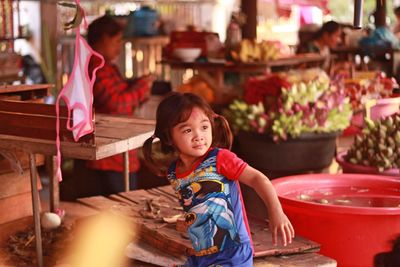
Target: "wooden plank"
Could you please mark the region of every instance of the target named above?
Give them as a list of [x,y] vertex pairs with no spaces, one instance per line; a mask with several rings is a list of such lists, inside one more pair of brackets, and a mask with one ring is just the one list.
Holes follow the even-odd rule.
[[1,199],[0,200],[0,224],[1,224],[32,215],[32,200],[30,191],[25,193],[23,193],[16,195],[11,196]]
[[137,190],[126,192],[122,192],[118,193],[118,195],[138,205],[143,197],[147,196],[146,190],[140,189],[142,190]]
[[320,245],[314,242],[303,238],[299,236],[297,236],[293,239],[291,244],[284,246],[278,242],[277,246],[272,245],[272,238],[271,233],[268,228],[268,222],[255,219],[249,218],[250,222],[250,227],[252,235],[254,250],[254,257],[261,257],[275,255],[285,255],[302,252],[307,252],[311,251],[315,252],[319,251]]
[[100,137],[96,138],[96,142],[97,146],[96,152],[95,159],[100,159],[125,152],[126,150],[130,150],[142,147],[144,142],[153,134],[153,131],[149,131],[149,132],[133,135],[127,139],[118,141],[115,139],[109,139]]
[[20,85],[0,85],[0,93],[22,92],[25,91],[33,91],[38,90],[49,89],[54,87],[54,85],[50,84],[38,84],[32,85],[22,84]]
[[120,124],[122,125],[131,124],[135,125],[138,124],[155,125],[155,120],[144,119],[134,118],[130,116],[111,115],[98,113],[96,115],[95,121],[96,119],[96,124],[103,126],[103,125],[108,126],[110,123],[115,124]]
[[[25,169],[23,174],[21,175],[15,173],[11,173],[5,174],[0,175],[0,199],[11,197],[19,194],[26,193],[31,193],[30,176],[29,169]],[[40,179],[37,179],[37,188],[41,190],[41,184]],[[9,209],[1,210],[0,208],[0,213],[8,212]]]
[[100,211],[105,211],[112,210],[112,211],[128,217],[134,218],[137,214],[138,210],[135,210],[131,205],[102,196],[97,196],[93,197],[77,199],[79,200],[77,202]]
[[[0,148],[7,149],[14,149],[26,151],[30,151],[35,153],[47,155],[56,155],[56,151],[55,140],[49,140],[34,138],[15,136],[0,134]],[[69,157],[73,158],[91,160],[98,159],[100,158],[96,158],[96,146],[92,144],[80,143],[65,142],[61,142],[61,152],[64,157]],[[101,138],[103,139],[99,141],[109,144],[113,140]],[[110,155],[104,155],[107,156],[112,156]]]
[[161,250],[159,250],[151,246],[144,242],[137,242],[133,243],[130,243],[127,248],[126,254],[129,258],[156,265],[157,266],[162,266],[166,267],[175,266],[179,266],[183,265],[186,261],[186,257],[179,255],[179,257],[175,257],[168,254]]
[[[23,113],[45,115],[49,115],[55,117],[56,117],[56,110],[55,105],[51,105],[42,103],[36,103],[25,101],[0,100],[0,110],[3,111]],[[65,118],[69,117],[68,116],[68,108],[65,106],[60,106],[60,117]]]
[[94,197],[81,198],[77,200],[77,202],[88,206],[94,209],[99,210],[108,210],[115,206],[115,205],[119,205],[119,203],[118,201],[114,201],[110,199],[103,196],[92,196]]
[[306,253],[302,254],[298,254],[286,255],[278,257],[274,257],[256,258],[254,261],[254,267],[273,267],[271,266],[288,267],[336,267],[338,263],[333,259],[327,257],[320,254],[314,253]]
[[[13,112],[0,111],[0,121],[3,121],[0,125],[0,134],[4,134],[8,135],[43,139],[54,140],[56,139],[56,117],[46,115],[17,113]],[[66,118],[60,118],[60,139],[64,141],[69,141],[74,142],[72,131],[67,129],[67,122],[68,122]],[[94,134],[92,133],[81,138],[79,142],[90,142],[94,143]]]
[[126,139],[141,133],[146,132],[154,131],[154,126],[152,125],[140,124],[119,124],[115,123],[115,124],[104,125],[100,125],[96,124],[96,136],[101,137],[105,137],[119,139]]
[[[22,169],[27,169],[29,166],[29,155],[25,152],[16,150],[14,151],[9,151],[14,154],[16,159],[18,159],[20,164],[21,164]],[[0,174],[9,173],[14,172],[14,171],[11,167],[10,162],[0,154]],[[45,161],[45,159],[43,155],[36,154],[36,166],[40,166],[44,165]]]

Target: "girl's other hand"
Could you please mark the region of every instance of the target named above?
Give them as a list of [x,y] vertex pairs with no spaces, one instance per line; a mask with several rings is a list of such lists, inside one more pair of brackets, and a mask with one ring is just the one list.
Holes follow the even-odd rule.
[[271,215],[269,219],[269,228],[271,232],[272,236],[272,241],[274,245],[277,245],[278,235],[281,235],[283,244],[285,246],[291,243],[295,235],[293,226],[287,217],[283,212],[278,212],[276,213]]

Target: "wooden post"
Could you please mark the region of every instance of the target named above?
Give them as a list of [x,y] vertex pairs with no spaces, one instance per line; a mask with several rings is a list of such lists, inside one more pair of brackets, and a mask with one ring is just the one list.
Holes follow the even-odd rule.
[[124,161],[124,186],[125,192],[128,192],[130,190],[129,167],[129,151],[127,151],[123,153]]
[[386,6],[386,0],[377,0],[376,3],[376,7],[374,15],[375,21],[375,26],[378,27],[382,26],[386,26],[386,13],[387,15]]
[[41,233],[40,214],[40,210],[39,206],[40,202],[39,199],[39,195],[37,187],[37,180],[36,163],[35,154],[29,152],[30,167],[31,187],[32,201],[33,213],[35,233],[36,245],[36,249],[38,264],[39,267],[43,267],[43,263],[42,242]]
[[[58,37],[57,28],[58,23],[60,23],[57,18],[57,1],[47,0],[40,1],[41,23],[41,52],[42,58],[47,67],[47,75],[48,83],[56,83],[57,80],[56,75],[56,71],[57,55],[56,50]],[[55,89],[60,89],[61,85],[57,84]]]
[[242,27],[242,38],[245,39],[250,39],[252,40],[257,38],[257,0],[241,0],[241,10],[246,16],[246,22]]
[[49,156],[47,157],[46,158],[46,167],[49,178],[50,207],[50,211],[53,212],[59,207],[59,183],[57,175],[57,172],[55,168],[56,164],[56,157],[54,156]]

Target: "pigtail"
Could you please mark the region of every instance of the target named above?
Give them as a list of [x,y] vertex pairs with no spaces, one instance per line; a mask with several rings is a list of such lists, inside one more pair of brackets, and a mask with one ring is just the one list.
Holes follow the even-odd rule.
[[214,143],[213,141],[214,146],[220,147],[223,148],[231,149],[233,140],[233,135],[228,122],[223,116],[216,114],[215,114],[213,118],[214,118],[214,126],[213,137]]
[[153,135],[145,141],[142,147],[142,149],[144,160],[146,165],[150,170],[150,171],[159,176],[162,176],[163,174],[160,170],[160,168],[157,162],[154,160],[153,155],[153,142],[156,137],[154,136],[156,135]]

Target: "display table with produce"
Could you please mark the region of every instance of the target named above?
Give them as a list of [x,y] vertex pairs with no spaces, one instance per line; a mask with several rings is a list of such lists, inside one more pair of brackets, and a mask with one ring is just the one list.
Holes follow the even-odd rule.
[[[235,100],[229,107],[225,114],[236,134],[233,149],[237,154],[252,166],[261,171],[270,178],[275,178],[283,176],[308,172],[319,172],[330,165],[334,157],[336,149],[336,138],[339,132],[347,127],[352,114],[351,106],[341,86],[330,81],[326,73],[319,69],[309,69],[278,73],[269,74],[251,78],[245,82],[243,100]],[[249,188],[244,187],[243,192],[245,203],[251,203],[246,209],[259,217],[263,214],[262,201],[256,198],[254,192]]]
[[[269,60],[264,62],[260,61],[250,62],[230,61],[223,59],[213,59],[199,60],[191,62],[186,62],[174,59],[164,60],[160,63],[169,66],[173,70],[182,70],[191,69],[205,79],[213,89],[215,91],[216,99],[227,103],[226,96],[232,95],[232,88],[226,85],[225,74],[230,73],[237,73],[242,76],[241,80],[245,80],[248,76],[253,75],[261,74],[273,71],[276,69],[291,69],[296,67],[307,66],[307,67],[319,65],[327,58],[317,54],[304,54],[302,55],[296,55]],[[239,92],[235,92],[235,96],[237,96]],[[232,101],[232,96],[228,99]]]

